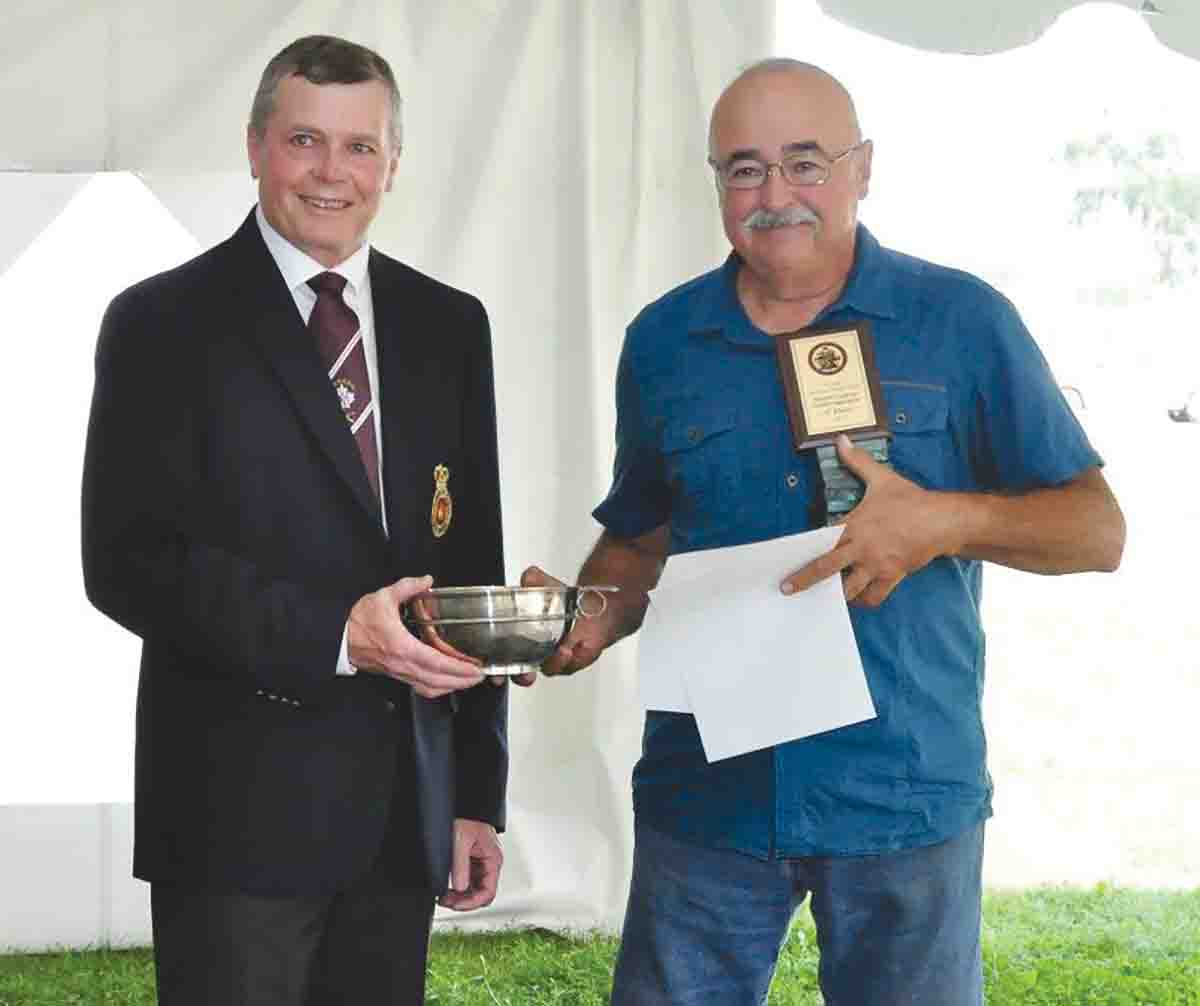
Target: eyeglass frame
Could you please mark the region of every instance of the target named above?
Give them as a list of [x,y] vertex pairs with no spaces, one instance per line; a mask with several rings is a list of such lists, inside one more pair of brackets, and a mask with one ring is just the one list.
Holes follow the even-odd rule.
[[[795,188],[808,188],[820,186],[827,183],[835,166],[854,152],[869,143],[870,139],[863,139],[831,158],[817,143],[801,144],[787,156],[797,155],[809,152],[817,152],[829,162],[825,167],[825,175],[819,181],[807,182],[794,182],[784,171],[784,157],[777,161],[768,161],[755,157],[732,156],[721,163],[711,157],[707,157],[707,163],[713,168],[718,185],[724,190],[732,189],[736,191],[753,191],[765,186],[770,177],[772,169],[778,169],[779,176],[788,185]],[[762,165],[764,169],[762,180],[753,186],[731,186],[726,182],[723,171],[736,161],[753,161]]]

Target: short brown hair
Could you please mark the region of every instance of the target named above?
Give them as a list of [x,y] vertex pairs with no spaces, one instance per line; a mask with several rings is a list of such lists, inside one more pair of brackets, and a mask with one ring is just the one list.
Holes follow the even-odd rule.
[[292,42],[271,59],[264,70],[252,104],[249,126],[252,131],[261,136],[274,109],[276,91],[281,81],[297,74],[312,83],[320,85],[333,83],[350,84],[378,80],[386,85],[390,94],[392,110],[391,138],[397,150],[401,147],[401,100],[393,73],[387,61],[373,50],[341,38],[324,35],[313,35],[300,38]]

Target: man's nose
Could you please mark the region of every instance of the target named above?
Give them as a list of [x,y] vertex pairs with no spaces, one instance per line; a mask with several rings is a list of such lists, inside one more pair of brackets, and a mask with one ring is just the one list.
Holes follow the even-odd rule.
[[767,164],[766,169],[766,175],[760,190],[760,200],[765,207],[772,208],[790,205],[794,197],[794,189],[784,178],[782,166],[778,164]]
[[342,179],[345,175],[345,161],[341,152],[331,145],[323,147],[321,155],[316,161],[313,168],[314,174],[320,179],[326,181],[336,181]]

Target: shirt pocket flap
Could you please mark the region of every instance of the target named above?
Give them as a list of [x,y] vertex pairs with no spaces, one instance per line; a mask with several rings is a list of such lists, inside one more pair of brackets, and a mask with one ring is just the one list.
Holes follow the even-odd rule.
[[917,434],[944,430],[948,423],[948,396],[945,389],[931,386],[927,388],[919,387],[889,385],[885,384],[884,388],[889,410],[889,425],[894,434]]
[[669,454],[693,449],[716,435],[733,429],[736,424],[735,410],[731,408],[713,408],[709,409],[689,411],[687,416],[667,423],[663,436],[663,452]]

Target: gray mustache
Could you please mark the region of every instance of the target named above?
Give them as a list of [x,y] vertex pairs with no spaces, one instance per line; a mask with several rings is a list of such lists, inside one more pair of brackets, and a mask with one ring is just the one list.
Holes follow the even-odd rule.
[[819,224],[819,218],[812,210],[802,206],[792,206],[779,211],[773,211],[763,208],[756,209],[742,220],[742,226],[747,229],[770,229],[807,224]]

